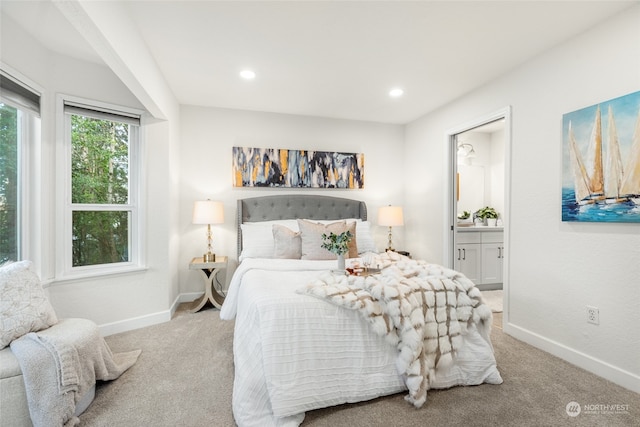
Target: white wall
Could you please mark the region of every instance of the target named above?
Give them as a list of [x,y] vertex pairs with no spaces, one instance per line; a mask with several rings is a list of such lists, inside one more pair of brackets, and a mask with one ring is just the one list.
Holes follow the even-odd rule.
[[178,121],[171,126],[165,121],[152,122],[145,117],[144,152],[147,212],[142,221],[146,237],[146,271],[98,278],[63,282],[55,282],[55,245],[56,216],[55,186],[57,133],[56,110],[56,95],[60,93],[140,109],[145,108],[110,69],[103,65],[84,62],[48,50],[29,36],[11,18],[1,15],[2,63],[42,88],[42,139],[39,162],[42,167],[30,178],[38,180],[39,191],[33,201],[39,216],[35,221],[41,226],[33,228],[35,244],[26,256],[34,261],[43,280],[50,284],[47,289],[53,305],[59,317],[82,317],[90,319],[101,325],[106,333],[169,320],[171,306],[178,294],[177,269],[177,250],[179,237],[172,232],[176,215],[172,213],[172,198],[177,197],[176,171],[178,162],[173,163],[172,145],[177,141]]
[[457,203],[457,215],[467,210],[472,216],[466,221],[472,221],[474,212],[485,206],[485,166],[474,163],[472,164],[458,164],[457,168],[459,197]]
[[[505,310],[505,331],[636,391],[640,391],[640,338],[638,302],[640,298],[640,228],[637,224],[561,223],[562,114],[636,91],[640,89],[640,7],[635,7],[524,65],[498,80],[407,126],[405,160],[407,190],[405,203],[410,213],[412,233],[419,233],[420,241],[407,246],[419,256],[437,262],[445,259],[444,222],[442,211],[447,202],[447,194],[439,189],[447,186],[446,165],[447,156],[445,135],[447,130],[512,105],[511,139],[510,216],[507,222],[510,238],[507,242],[507,277],[505,283],[508,300]],[[594,326],[586,322],[586,305],[600,308],[600,325]],[[414,180],[417,169],[430,170],[428,184],[426,189]]]
[[[191,224],[193,201],[209,198],[225,203],[225,225],[212,227],[214,234],[214,253],[227,256],[231,259],[227,282],[236,264],[236,204],[238,199],[272,194],[291,193],[318,194],[357,199],[367,202],[369,219],[375,224],[378,207],[389,204],[403,204],[403,185],[401,172],[403,168],[403,126],[363,122],[190,106],[183,106],[181,115],[180,180],[180,289],[182,293],[202,292],[202,282],[197,271],[188,271],[188,263],[193,257],[202,255],[206,248],[205,227]],[[232,187],[232,146],[354,152],[362,152],[365,156],[365,170],[364,189],[352,190],[314,189],[256,189]],[[372,227],[375,231],[376,242],[381,249],[385,247],[386,229]],[[403,229],[399,228],[394,233],[394,245],[403,248]]]
[[494,207],[502,219],[504,217],[504,131],[489,133],[469,131],[458,137],[458,142],[472,144],[477,157],[471,159],[457,158],[457,169],[460,182],[460,192],[457,207],[457,213],[468,211],[473,213],[486,206]]

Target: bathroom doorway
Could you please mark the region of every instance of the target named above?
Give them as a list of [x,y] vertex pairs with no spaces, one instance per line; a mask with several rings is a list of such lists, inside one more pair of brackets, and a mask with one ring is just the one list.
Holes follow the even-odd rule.
[[[498,111],[462,125],[447,132],[447,151],[449,155],[449,205],[446,211],[446,249],[448,266],[464,273],[483,291],[502,289],[505,306],[508,300],[508,276],[510,167],[511,136],[510,123],[510,106]],[[485,207],[497,213],[496,222],[482,218],[482,211]]]

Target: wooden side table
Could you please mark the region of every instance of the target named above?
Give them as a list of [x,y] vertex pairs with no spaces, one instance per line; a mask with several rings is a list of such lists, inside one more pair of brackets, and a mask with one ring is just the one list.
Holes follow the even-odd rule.
[[221,269],[226,269],[228,260],[227,256],[216,256],[216,262],[204,262],[203,257],[197,257],[193,258],[189,265],[189,270],[199,270],[203,278],[205,289],[205,293],[196,307],[190,311],[194,313],[198,312],[209,300],[216,308],[221,309],[225,297],[218,292],[214,285],[214,281],[217,274]]
[[396,250],[397,253],[401,255],[406,256],[410,258],[411,258],[411,256],[410,252],[406,251],[404,251]]

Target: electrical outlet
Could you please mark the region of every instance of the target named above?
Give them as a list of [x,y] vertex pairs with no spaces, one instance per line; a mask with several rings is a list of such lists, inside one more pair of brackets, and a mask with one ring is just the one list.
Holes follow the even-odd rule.
[[587,306],[587,322],[592,324],[599,325],[599,309],[595,307],[589,306]]

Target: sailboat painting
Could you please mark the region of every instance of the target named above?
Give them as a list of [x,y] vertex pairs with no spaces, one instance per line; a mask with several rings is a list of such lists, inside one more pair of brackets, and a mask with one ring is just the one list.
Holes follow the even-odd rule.
[[639,91],[563,115],[563,162],[562,221],[640,223],[640,91]]

